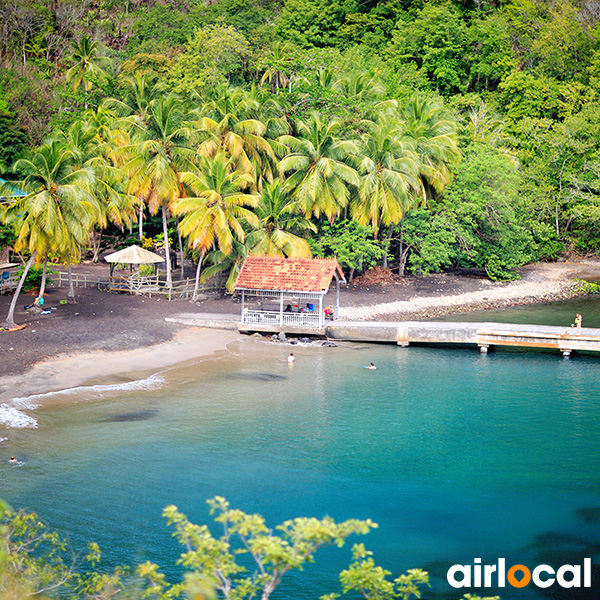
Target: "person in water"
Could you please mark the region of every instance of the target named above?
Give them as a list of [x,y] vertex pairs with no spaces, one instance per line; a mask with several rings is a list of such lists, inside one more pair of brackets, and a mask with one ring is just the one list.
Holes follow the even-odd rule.
[[13,456],[11,456],[10,460],[8,462],[11,464],[18,464],[18,460]]
[[372,361],[369,365],[364,367],[365,368],[371,370],[377,370],[377,368]]
[[287,361],[289,364],[293,364],[295,360],[294,354],[292,353],[290,353],[287,359]]

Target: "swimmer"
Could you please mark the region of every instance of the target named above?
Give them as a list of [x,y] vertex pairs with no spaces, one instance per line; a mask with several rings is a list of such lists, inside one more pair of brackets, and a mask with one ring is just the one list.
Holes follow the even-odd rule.
[[19,464],[19,461],[13,456],[11,456],[10,460],[8,462],[11,464]]
[[372,361],[369,365],[364,367],[365,368],[371,370],[377,370],[377,368]]
[[294,354],[292,353],[290,353],[287,359],[287,361],[289,364],[293,364],[295,360]]

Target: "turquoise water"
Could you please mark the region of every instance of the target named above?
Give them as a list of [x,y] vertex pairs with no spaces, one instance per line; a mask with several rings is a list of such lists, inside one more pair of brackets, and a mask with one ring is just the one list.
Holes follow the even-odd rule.
[[[583,520],[579,508],[600,508],[600,408],[597,391],[600,361],[583,356],[566,362],[559,355],[498,353],[482,357],[477,351],[366,345],[334,348],[294,347],[297,360],[292,368],[284,361],[290,349],[250,341],[232,346],[232,355],[164,372],[143,389],[74,391],[72,404],[25,411],[39,422],[36,429],[7,429],[0,436],[9,438],[0,444],[0,495],[16,506],[33,509],[81,549],[88,540],[100,542],[108,565],[154,560],[175,578],[178,547],[160,514],[163,507],[173,502],[196,523],[208,520],[205,500],[219,493],[247,512],[262,512],[271,525],[299,515],[372,518],[381,528],[356,540],[375,552],[376,561],[396,575],[411,567],[425,567],[435,576],[429,598],[461,598],[462,592],[444,586],[446,569],[454,563],[472,563],[474,556],[491,563],[504,556],[508,563],[578,562],[586,555],[599,562],[600,524]],[[350,544],[343,549],[325,549],[304,573],[289,578],[275,598],[313,599],[339,588],[336,575],[350,560]],[[529,586],[523,590],[501,589],[502,598],[598,598],[597,586],[586,595],[558,594],[540,596]],[[5,465],[10,453],[24,461],[21,467]],[[361,368],[372,360],[380,367],[375,372]]]
[[518,306],[502,309],[493,309],[448,315],[436,319],[436,320],[476,322],[483,321],[502,322],[526,324],[533,324],[568,327],[573,323],[577,312],[583,316],[583,327],[600,328],[600,301],[597,295],[557,302]]

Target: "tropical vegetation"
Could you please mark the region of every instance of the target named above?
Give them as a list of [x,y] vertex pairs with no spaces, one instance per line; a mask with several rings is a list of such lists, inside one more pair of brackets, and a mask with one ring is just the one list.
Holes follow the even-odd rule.
[[[0,500],[0,599],[21,600],[32,597],[48,600],[67,597],[76,600],[119,600],[144,598],[154,600],[169,600],[176,598],[243,600],[254,598],[269,599],[290,571],[300,571],[312,561],[319,549],[329,546],[342,547],[350,536],[367,534],[378,525],[369,520],[351,519],[338,523],[328,516],[321,519],[301,517],[290,519],[271,529],[263,516],[232,508],[226,499],[218,496],[207,502],[220,534],[215,535],[207,525],[195,525],[173,505],[164,508],[163,515],[174,531],[173,535],[184,548],[177,561],[183,572],[174,583],[169,580],[160,566],[150,562],[132,566],[116,566],[112,570],[103,568],[101,550],[96,543],[90,542],[85,555],[78,556],[56,532],[49,531],[36,514],[14,510]],[[358,593],[367,600],[407,600],[421,597],[421,589],[429,584],[428,573],[415,568],[391,580],[390,572],[376,565],[371,552],[359,543],[352,546],[352,563],[338,575],[342,593]],[[322,596],[322,600],[333,600],[342,594],[335,592]],[[499,600],[498,597],[484,599],[468,594],[464,600]]]
[[485,273],[492,279],[516,279],[519,267],[529,261],[555,259],[567,253],[597,253],[600,249],[600,17],[590,0],[513,0],[469,3],[456,0],[390,0],[361,3],[317,0],[183,1],[155,4],[146,0],[95,2],[68,0],[46,3],[17,0],[0,7],[4,35],[0,43],[0,172],[8,182],[1,191],[1,219],[14,238],[13,249],[33,265],[59,260],[71,264],[87,253],[97,260],[105,239],[134,241],[134,225],[140,241],[166,254],[166,286],[172,285],[170,254],[176,246],[197,264],[196,284],[219,272],[227,274],[229,290],[246,254],[285,256],[338,256],[349,274],[380,262],[400,273],[423,274],[456,267]]

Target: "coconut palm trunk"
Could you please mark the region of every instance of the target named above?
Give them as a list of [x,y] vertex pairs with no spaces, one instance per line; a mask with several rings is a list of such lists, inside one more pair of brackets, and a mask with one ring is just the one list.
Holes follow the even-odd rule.
[[68,276],[69,288],[67,296],[67,303],[69,304],[73,304],[76,302],[75,299],[74,287],[73,283],[72,268],[70,263],[68,266]]
[[144,210],[144,206],[142,201],[140,201],[139,218],[138,224],[139,228],[139,239],[141,243],[143,239],[143,226]]
[[393,236],[394,225],[390,226],[384,239],[382,244],[384,251],[382,265],[384,269],[388,269],[388,253],[391,242],[392,234]]
[[180,277],[183,281],[184,275],[184,258],[185,254],[184,250],[182,237],[178,219],[177,221],[177,229],[179,246],[180,256]]
[[43,298],[45,291],[47,275],[47,258],[45,258],[43,263],[42,276],[38,297],[36,298],[35,303],[36,306],[40,306],[41,299]]
[[192,302],[196,302],[198,297],[199,285],[201,271],[203,260],[207,249],[202,249],[199,258],[196,273],[194,289],[192,298]]
[[25,281],[28,273],[35,259],[37,252],[34,252],[26,264],[24,270],[22,274],[10,305],[7,317],[5,321],[2,326],[7,329],[11,329],[15,327],[14,314],[17,302],[19,296]]
[[172,289],[172,276],[171,272],[170,251],[167,222],[167,208],[165,200],[163,198],[162,205],[162,220],[163,224],[164,244],[165,250],[166,272],[166,284],[168,289]]

